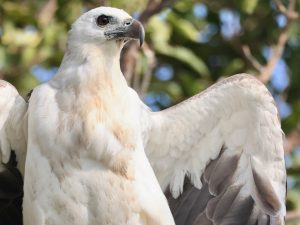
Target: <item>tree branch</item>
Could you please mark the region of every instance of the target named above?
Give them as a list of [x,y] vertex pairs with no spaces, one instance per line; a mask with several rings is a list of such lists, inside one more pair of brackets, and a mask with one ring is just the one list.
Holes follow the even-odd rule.
[[289,31],[291,26],[293,22],[299,18],[299,14],[296,10],[295,8],[296,4],[295,5],[295,0],[289,0],[289,3],[287,9],[280,0],[275,0],[275,2],[279,11],[284,14],[284,15],[287,19],[287,23],[281,31],[276,44],[271,47],[271,56],[268,60],[266,64],[263,66],[259,63],[251,53],[249,47],[244,45],[242,48],[242,50],[246,58],[251,64],[259,73],[257,77],[260,80],[264,83],[266,83],[270,80],[275,67],[282,56],[284,49],[289,37]]
[[37,17],[39,22],[43,27],[49,24],[49,23],[53,18],[58,6],[57,5],[57,1],[55,0],[48,0],[42,7],[39,11]]
[[154,69],[156,65],[156,59],[154,51],[147,45],[145,45],[143,49],[143,51],[146,56],[148,60],[148,69],[144,74],[144,76],[140,86],[140,96],[144,96],[146,93],[150,85],[152,74]]
[[299,14],[294,10],[295,8],[295,4],[296,4],[295,0],[290,1],[290,3],[288,7],[288,9],[285,7],[283,3],[279,0],[275,0],[276,5],[279,11],[283,14],[288,18],[292,20],[295,20],[299,18]]
[[271,56],[268,61],[266,65],[263,67],[262,68],[258,77],[258,79],[262,81],[263,83],[267,83],[271,78],[273,72],[278,62],[281,57],[289,37],[289,32],[290,24],[292,24],[288,21],[286,26],[283,29],[280,34],[278,39],[277,44],[271,47]]
[[155,54],[153,50],[151,49],[147,43],[146,42],[143,46],[142,51],[147,60],[147,70],[142,74],[137,73],[140,71],[133,71],[134,77],[133,76],[133,81],[131,86],[136,90],[140,97],[143,97],[146,93],[150,85],[151,79],[153,72],[154,67],[155,69],[156,61]]
[[[295,21],[299,19],[299,14],[296,10],[296,0],[290,0],[287,7],[279,0],[274,0],[279,11],[285,16],[287,20],[286,24],[281,31],[278,38],[276,44],[271,47],[271,56],[265,65],[261,65],[255,57],[251,53],[250,49],[247,45],[242,46],[242,50],[245,57],[258,72],[257,78],[266,84],[271,78],[276,65],[282,56],[284,49],[289,37],[289,31],[291,26]],[[294,131],[287,135],[284,143],[284,148],[286,153],[290,153],[298,146],[300,146],[300,121],[296,127]]]
[[247,59],[251,64],[257,71],[261,71],[263,67],[258,61],[252,54],[250,49],[248,45],[243,45],[242,48],[242,50],[244,54]]
[[291,221],[300,220],[300,212],[299,210],[296,210],[292,211],[288,211],[286,215],[286,222]]
[[107,6],[108,5],[107,0],[99,0],[99,5],[102,6]]
[[147,5],[145,9],[141,14],[139,18],[139,19],[144,25],[149,19],[149,18],[158,13],[162,11],[163,8],[170,6],[176,2],[176,0],[163,0],[159,1],[155,0],[148,0],[148,1]]
[[127,44],[122,51],[121,60],[121,69],[126,79],[129,86],[132,86],[132,82],[134,74],[137,59],[139,48],[138,50],[139,46],[138,44],[134,42],[131,42]]
[[[123,50],[121,60],[121,68],[126,79],[129,85],[134,87],[138,92],[142,96],[147,92],[150,82],[155,63],[151,63],[155,61],[154,51],[152,51],[147,43],[144,43],[143,50],[146,56],[149,63],[147,72],[143,76],[139,75],[135,75],[135,70],[138,53],[140,48],[136,42],[130,42]],[[139,17],[139,21],[145,25],[153,15],[160,13],[164,8],[170,6],[178,0],[160,0],[162,1],[154,0],[148,0],[145,10],[141,13]],[[154,54],[147,54],[151,51]],[[138,77],[134,78],[134,76],[142,76]]]

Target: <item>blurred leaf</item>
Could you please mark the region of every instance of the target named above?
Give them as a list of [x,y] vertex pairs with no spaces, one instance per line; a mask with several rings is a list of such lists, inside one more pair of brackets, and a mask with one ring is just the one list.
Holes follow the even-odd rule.
[[30,30],[20,29],[15,28],[11,22],[4,22],[3,29],[4,33],[2,37],[2,42],[4,45],[11,46],[14,48],[25,46],[29,47],[27,46],[35,47],[39,44],[41,40],[41,36],[38,32],[34,30]]
[[5,16],[9,17],[19,22],[26,21],[30,20],[31,15],[30,9],[28,4],[20,4],[19,2],[9,1],[3,1],[3,2],[1,5],[2,8],[5,13]]
[[45,27],[43,31],[44,40],[44,45],[52,46],[59,41],[59,39],[63,38],[64,42],[66,42],[66,35],[65,33],[66,29],[65,24],[56,22],[52,22]]
[[169,13],[168,16],[168,20],[172,25],[174,30],[175,29],[176,29],[178,34],[182,35],[183,37],[196,42],[197,40],[199,31],[197,30],[196,29],[194,25],[189,21],[181,18],[174,13]]
[[180,46],[174,47],[170,46],[166,46],[163,48],[158,48],[156,49],[158,53],[163,54],[176,59],[188,65],[194,70],[201,76],[207,76],[209,75],[209,71],[203,60],[198,57],[193,51],[187,48]]
[[32,63],[34,60],[36,56],[36,49],[37,48],[27,47],[23,49],[21,57],[21,62],[22,66],[26,67],[27,65]]
[[185,92],[188,96],[192,96],[198,93],[203,90],[203,84],[201,84],[199,79],[195,80],[193,77],[186,74],[183,74],[179,76],[178,79],[181,80],[182,86]]
[[148,26],[148,30],[150,38],[154,45],[158,47],[163,48],[166,43],[170,40],[171,33],[171,29],[169,25],[164,21],[162,20],[157,16],[155,16],[149,21]]
[[294,209],[300,209],[300,192],[294,189],[290,190],[289,190],[287,194],[287,200],[289,207],[289,208]]
[[[127,1],[121,0],[113,0],[115,1],[110,1],[111,6],[123,9],[127,12],[131,14],[137,12],[139,12],[145,8],[147,1],[141,0],[131,0]],[[161,0],[157,0],[159,1]]]
[[193,0],[186,0],[182,1],[178,1],[176,2],[174,8],[175,6],[176,10],[181,12],[182,13],[189,12],[194,5],[197,1]]
[[5,66],[6,62],[6,55],[5,52],[6,54],[5,49],[3,46],[0,46],[0,70]]
[[38,81],[33,75],[29,74],[22,74],[17,78],[12,78],[8,80],[9,82],[14,83],[14,84],[22,96],[28,95],[27,94],[28,92],[38,85],[39,82]]
[[240,6],[241,4],[241,8],[243,11],[244,12],[248,14],[252,14],[254,11],[258,3],[258,0],[242,0],[240,1],[239,2]]
[[237,58],[233,59],[227,66],[226,65],[222,73],[222,75],[226,75],[226,76],[234,74],[241,70],[244,66],[245,65],[244,61],[239,58]]

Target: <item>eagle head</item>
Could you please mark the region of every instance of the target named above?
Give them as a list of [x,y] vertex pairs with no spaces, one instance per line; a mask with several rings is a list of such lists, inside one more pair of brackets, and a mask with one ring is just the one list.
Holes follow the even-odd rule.
[[108,46],[117,44],[121,49],[126,41],[133,39],[139,40],[141,46],[144,40],[144,28],[140,22],[132,18],[129,14],[122,10],[114,8],[108,7],[99,7],[85,13],[78,18],[73,24],[69,34],[69,43],[82,44],[93,44],[97,46]]

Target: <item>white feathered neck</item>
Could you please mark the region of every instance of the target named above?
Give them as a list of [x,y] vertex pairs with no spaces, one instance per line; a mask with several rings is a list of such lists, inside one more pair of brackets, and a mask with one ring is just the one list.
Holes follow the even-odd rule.
[[73,40],[71,34],[67,46],[67,50],[65,54],[61,65],[57,74],[51,82],[55,84],[63,84],[63,88],[71,86],[81,86],[81,88],[95,88],[98,90],[104,90],[104,89],[117,87],[118,89],[127,88],[128,86],[120,68],[120,53],[123,45],[109,40],[106,44],[86,43],[79,43],[78,40]]

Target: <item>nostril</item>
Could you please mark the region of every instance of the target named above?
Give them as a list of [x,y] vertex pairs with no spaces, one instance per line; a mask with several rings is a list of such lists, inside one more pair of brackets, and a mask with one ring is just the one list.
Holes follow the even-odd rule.
[[127,20],[129,21],[125,21],[124,25],[125,23],[125,26],[128,26],[132,24],[132,20]]

